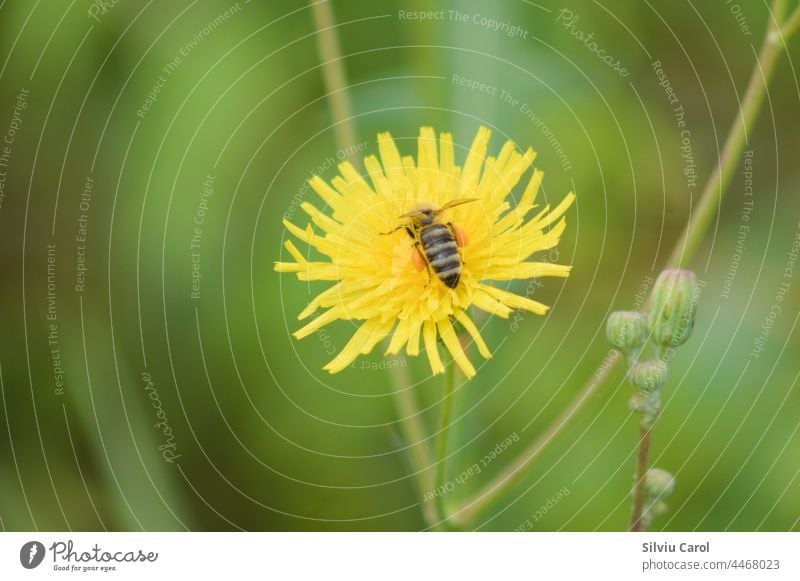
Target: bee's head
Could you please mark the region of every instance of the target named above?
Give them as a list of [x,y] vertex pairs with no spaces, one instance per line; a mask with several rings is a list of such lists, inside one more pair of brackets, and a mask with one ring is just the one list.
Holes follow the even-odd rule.
[[402,215],[401,218],[406,218],[423,226],[431,224],[440,212],[440,208],[430,203],[419,203],[410,211]]
[[464,198],[451,201],[440,207],[427,202],[422,202],[418,204],[410,211],[402,215],[401,218],[407,218],[412,222],[421,226],[426,226],[432,224],[441,213],[451,208],[467,203],[477,201],[477,198]]

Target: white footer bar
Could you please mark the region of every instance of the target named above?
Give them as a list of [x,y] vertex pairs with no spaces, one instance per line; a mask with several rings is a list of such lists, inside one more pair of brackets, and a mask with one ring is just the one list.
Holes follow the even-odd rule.
[[415,579],[467,580],[472,579],[558,579],[562,578],[609,579],[735,579],[800,580],[800,533],[355,533],[1,533],[0,538],[0,579],[174,579],[193,574],[240,579],[410,580]]

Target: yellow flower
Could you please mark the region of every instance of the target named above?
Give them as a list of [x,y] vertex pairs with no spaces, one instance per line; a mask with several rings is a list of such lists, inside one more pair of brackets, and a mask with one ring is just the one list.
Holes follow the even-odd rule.
[[[476,375],[453,326],[457,322],[469,335],[484,359],[492,355],[467,311],[470,305],[506,319],[516,308],[543,315],[549,307],[486,282],[548,276],[567,277],[571,267],[527,260],[536,252],[556,246],[566,226],[563,215],[575,198],[570,192],[556,208],[545,207],[528,220],[543,174],[535,169],[523,193],[513,206],[508,202],[510,192],[533,163],[536,153],[531,149],[519,154],[512,142],[506,142],[496,157],[485,157],[491,131],[481,126],[470,148],[463,168],[455,164],[454,144],[450,133],[441,133],[438,142],[432,128],[423,127],[419,133],[417,162],[410,156],[402,157],[389,133],[378,134],[380,161],[373,155],[363,159],[367,175],[362,177],[348,161],[339,165],[340,174],[331,181],[333,188],[316,175],[309,183],[327,207],[325,212],[308,202],[300,204],[313,223],[302,229],[284,219],[284,225],[291,233],[326,257],[321,261],[309,261],[290,240],[284,245],[295,262],[276,262],[276,271],[297,273],[299,280],[335,281],[334,285],[315,297],[299,316],[301,320],[325,309],[293,335],[300,340],[336,320],[360,321],[360,325],[345,347],[324,368],[332,373],[343,370],[359,355],[369,353],[382,339],[391,336],[386,354],[397,354],[404,348],[413,357],[424,347],[434,375],[445,371],[437,343],[438,337],[467,378]],[[394,230],[408,219],[400,217],[422,202],[439,206],[459,198],[478,198],[474,201],[444,211],[440,221],[457,225],[468,235],[469,243],[459,249],[463,263],[460,281],[453,290],[423,268],[419,271],[413,262],[414,242],[404,229]]]

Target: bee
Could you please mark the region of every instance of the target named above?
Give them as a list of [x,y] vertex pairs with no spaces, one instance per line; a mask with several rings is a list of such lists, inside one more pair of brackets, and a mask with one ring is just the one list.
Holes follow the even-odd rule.
[[457,288],[461,277],[463,261],[459,249],[468,244],[468,237],[465,231],[452,222],[441,222],[440,217],[443,212],[458,205],[477,201],[477,197],[453,200],[440,207],[427,203],[420,203],[410,211],[400,216],[406,222],[391,231],[382,234],[390,234],[403,228],[412,239],[414,247],[412,262],[417,270],[427,269],[430,277],[431,270],[443,284],[452,289]]

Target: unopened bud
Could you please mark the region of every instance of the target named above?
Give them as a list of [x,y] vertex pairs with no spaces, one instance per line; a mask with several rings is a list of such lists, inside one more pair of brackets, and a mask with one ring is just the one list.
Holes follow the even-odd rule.
[[646,321],[644,316],[640,313],[636,311],[617,311],[610,314],[607,323],[606,329],[608,341],[615,347],[625,353],[627,353],[639,347],[645,338],[646,330]]
[[651,506],[648,511],[648,516],[651,520],[653,517],[660,516],[668,512],[668,506],[665,502],[661,501],[655,501]]
[[690,335],[693,328],[696,308],[696,293],[698,289],[696,277],[691,271],[680,269],[667,269],[660,274],[655,283],[652,291],[648,323],[654,342],[660,345],[676,347],[684,343]]
[[659,359],[649,359],[636,364],[629,370],[629,378],[636,388],[643,394],[650,394],[659,390],[664,386],[667,380],[668,368],[666,363]]
[[637,413],[645,413],[645,408],[646,398],[638,391],[632,395],[629,401],[629,406],[631,410]]
[[666,498],[673,492],[675,485],[675,480],[672,474],[662,469],[656,468],[652,468],[647,471],[645,478],[645,489],[648,495],[653,498]]

